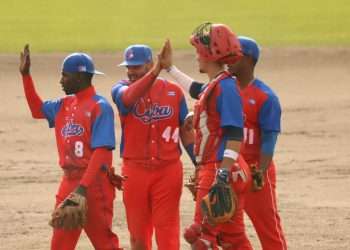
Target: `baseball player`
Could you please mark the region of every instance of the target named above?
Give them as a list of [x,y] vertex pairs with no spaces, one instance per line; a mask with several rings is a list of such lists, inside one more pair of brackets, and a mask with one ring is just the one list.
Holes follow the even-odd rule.
[[271,88],[259,79],[255,78],[254,71],[256,64],[259,59],[260,50],[256,41],[250,38],[241,36],[239,39],[244,56],[240,61],[235,64],[229,66],[229,71],[238,78],[244,109],[245,118],[244,127],[244,140],[242,144],[241,152],[244,158],[252,168],[254,182],[253,189],[246,197],[245,211],[251,219],[264,250],[286,250],[287,246],[277,209],[276,194],[276,170],[275,165],[272,159],[278,135],[280,131],[281,109],[278,98]]
[[[152,234],[154,229],[159,250],[179,250],[179,206],[182,187],[183,170],[180,158],[181,154],[179,140],[180,138],[184,146],[193,157],[193,144],[184,137],[184,121],[188,112],[186,102],[182,90],[175,84],[158,76],[163,67],[161,59],[154,63],[150,47],[146,45],[131,45],[125,49],[124,60],[119,66],[125,66],[128,79],[120,81],[113,86],[111,93],[114,102],[118,108],[122,132],[121,138],[120,153],[123,159],[122,168],[122,174],[128,177],[124,184],[123,199],[125,205],[128,227],[130,234],[131,249],[152,249]],[[161,53],[164,54],[164,45]]]
[[[169,57],[166,66],[168,71],[194,99],[197,99],[194,112],[195,144],[194,150],[199,169],[197,176],[197,185],[196,204],[194,224],[185,230],[184,237],[191,245],[192,249],[202,250],[207,249],[218,249],[218,244],[224,249],[252,249],[245,232],[243,217],[244,194],[249,190],[251,178],[249,168],[239,153],[241,141],[243,140],[243,113],[241,100],[236,80],[223,67],[228,63],[235,63],[241,56],[241,51],[238,40],[228,26],[221,24],[204,23],[194,31],[190,41],[196,49],[200,73],[206,73],[209,79],[209,83],[204,85],[197,82],[173,66]],[[213,184],[220,180],[230,184],[237,195],[237,209],[231,221],[222,224],[212,225],[207,221],[200,208],[201,201]]]
[[[66,208],[71,211],[80,206],[79,201],[86,201],[87,205],[86,223],[81,223],[95,249],[120,249],[117,235],[112,232],[113,202],[115,195],[115,190],[108,177],[112,161],[112,151],[115,147],[114,122],[114,116],[112,108],[106,99],[96,93],[91,81],[94,74],[100,74],[94,67],[91,57],[83,53],[74,53],[67,56],[63,61],[61,78],[60,83],[66,96],[55,100],[43,101],[36,92],[30,72],[30,53],[29,48],[27,44],[21,54],[19,70],[22,76],[24,90],[33,118],[47,120],[50,128],[55,128],[56,139],[59,157],[59,164],[63,171],[63,176],[56,197],[56,208]],[[54,228],[51,244],[51,250],[74,250],[82,230],[81,226],[67,230],[58,223],[52,224]],[[55,217],[56,223],[58,218]]]

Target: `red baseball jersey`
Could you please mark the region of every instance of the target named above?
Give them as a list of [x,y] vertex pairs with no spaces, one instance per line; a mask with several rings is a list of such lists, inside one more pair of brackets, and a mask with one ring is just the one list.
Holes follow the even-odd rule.
[[150,90],[131,107],[128,108],[123,105],[122,98],[123,89],[127,87],[130,83],[126,80],[121,81],[112,87],[112,96],[113,100],[118,107],[122,130],[120,149],[121,156],[125,159],[129,160],[157,162],[158,160],[165,161],[178,160],[181,154],[179,143],[179,128],[183,123],[188,111],[186,102],[182,90],[175,84],[161,78],[157,78]]
[[42,110],[49,123],[49,127],[55,127],[56,140],[59,156],[59,163],[62,168],[73,167],[87,168],[93,149],[100,147],[106,147],[110,149],[115,149],[114,119],[114,115],[112,107],[105,98],[96,94],[94,87],[92,86],[74,95],[70,95],[57,100],[51,100],[43,103]]
[[223,127],[230,126],[243,128],[243,114],[241,98],[239,94],[239,90],[235,79],[228,72],[224,72],[208,84],[203,86],[198,100],[195,105],[194,124],[196,134],[195,153],[197,162],[202,164],[222,161],[223,157],[223,153],[227,139],[223,134]]
[[272,90],[268,86],[256,78],[254,81],[241,91],[244,113],[244,140],[242,144],[241,151],[245,160],[249,163],[258,161],[260,156],[261,144],[261,130],[280,132],[281,108],[278,98]]

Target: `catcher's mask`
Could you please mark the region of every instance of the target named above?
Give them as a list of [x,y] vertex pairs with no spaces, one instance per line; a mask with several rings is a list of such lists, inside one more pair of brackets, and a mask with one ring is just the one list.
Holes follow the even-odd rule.
[[207,22],[198,26],[193,32],[190,38],[190,42],[196,49],[198,55],[202,58],[207,61],[211,61],[218,62],[226,64],[233,64],[239,60],[242,56],[241,48],[239,41],[237,37],[231,30],[227,25],[221,24],[214,24]]

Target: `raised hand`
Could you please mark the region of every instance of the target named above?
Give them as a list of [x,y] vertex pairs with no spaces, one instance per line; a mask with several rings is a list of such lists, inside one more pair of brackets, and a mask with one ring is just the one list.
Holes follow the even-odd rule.
[[29,75],[30,73],[30,68],[31,64],[30,59],[30,55],[29,44],[26,44],[24,47],[23,52],[20,53],[20,62],[19,69],[20,73],[24,76],[25,75]]
[[167,69],[171,67],[172,63],[172,49],[171,44],[169,39],[167,39],[165,43],[159,58],[162,69]]

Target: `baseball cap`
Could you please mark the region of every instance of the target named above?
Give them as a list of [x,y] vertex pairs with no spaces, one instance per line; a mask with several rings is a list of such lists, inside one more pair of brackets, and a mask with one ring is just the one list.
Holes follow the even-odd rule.
[[94,74],[105,74],[101,72],[96,70],[95,71],[95,67],[92,58],[88,55],[84,53],[73,53],[69,55],[63,60],[62,69],[62,71],[65,72],[69,73],[84,72]]
[[249,37],[243,36],[239,36],[238,38],[240,43],[243,54],[247,56],[251,56],[255,61],[258,61],[260,52],[259,46],[255,40]]
[[118,66],[133,66],[142,65],[148,63],[152,61],[152,50],[149,46],[140,44],[135,44],[137,45],[132,45],[126,48],[124,52],[124,61]]

